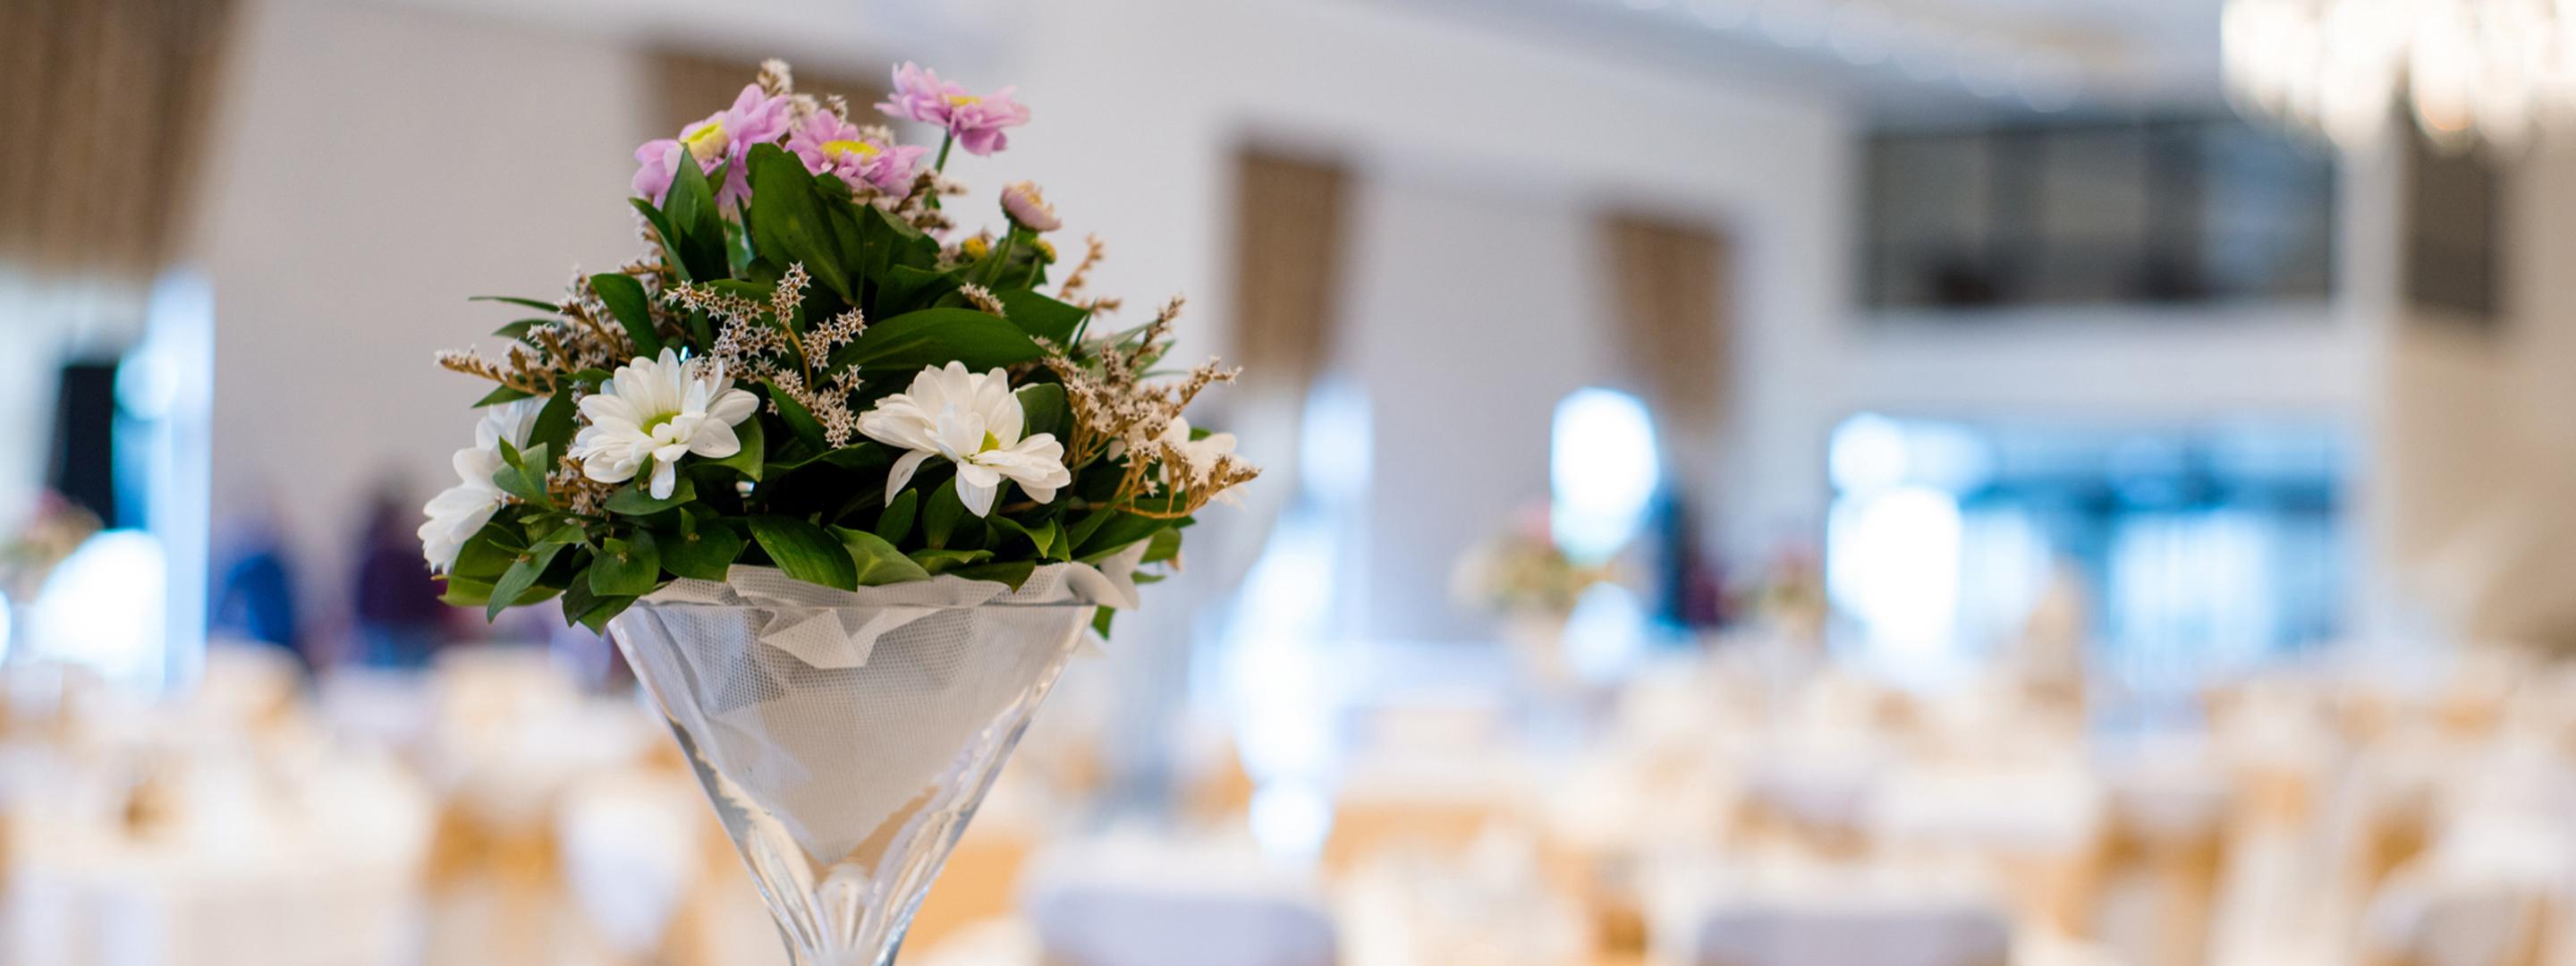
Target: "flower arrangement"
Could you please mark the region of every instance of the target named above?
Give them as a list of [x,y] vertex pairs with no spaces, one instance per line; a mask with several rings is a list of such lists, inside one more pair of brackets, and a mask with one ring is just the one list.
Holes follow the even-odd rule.
[[1561,619],[1572,612],[1585,591],[1595,585],[1617,579],[1611,566],[1579,564],[1557,545],[1551,534],[1548,508],[1541,504],[1520,510],[1512,527],[1470,548],[1459,558],[1452,572],[1451,594],[1460,604],[1507,617]]
[[859,122],[844,99],[796,93],[786,64],[771,60],[729,108],[638,149],[633,202],[649,252],[613,272],[575,277],[559,300],[491,299],[544,313],[498,329],[511,342],[499,355],[445,351],[441,365],[497,384],[479,400],[474,444],[454,454],[458,483],[429,502],[419,536],[451,603],[500,610],[559,597],[566,620],[595,628],[677,577],[723,581],[734,565],[771,566],[798,580],[846,590],[950,575],[1017,586],[1049,562],[1174,563],[1193,513],[1259,472],[1234,454],[1233,437],[1192,428],[1183,412],[1202,391],[1235,375],[1215,362],[1164,375],[1179,298],[1126,329],[1102,324],[1120,303],[1084,292],[1104,249],[1096,237],[1058,282],[1057,213],[1035,185],[1019,181],[1002,192],[1003,230],[960,237],[943,203],[966,190],[945,173],[953,149],[990,157],[1030,115],[1008,89],[983,97],[907,63],[881,112],[941,129],[938,149],[899,144],[888,127]]

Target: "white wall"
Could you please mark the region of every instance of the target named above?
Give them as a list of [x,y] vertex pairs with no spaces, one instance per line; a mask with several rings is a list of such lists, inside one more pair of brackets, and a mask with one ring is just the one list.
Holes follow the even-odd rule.
[[[1043,174],[1076,230],[1099,230],[1115,243],[1104,290],[1140,295],[1186,290],[1201,311],[1200,346],[1221,350],[1228,286],[1233,152],[1244,139],[1344,160],[1358,170],[1367,242],[1353,250],[1344,352],[1368,379],[1378,420],[1379,479],[1394,487],[1428,486],[1415,464],[1488,445],[1513,475],[1469,502],[1501,505],[1543,493],[1546,415],[1556,396],[1502,399],[1515,387],[1496,384],[1463,399],[1457,389],[1482,374],[1502,383],[1537,370],[1566,389],[1606,377],[1609,293],[1584,289],[1599,263],[1587,218],[1599,206],[1623,202],[1706,220],[1736,241],[1736,412],[1742,415],[1740,465],[1697,468],[1694,489],[1729,500],[1718,534],[1743,546],[1767,542],[1780,521],[1813,523],[1821,509],[1821,425],[1812,395],[1829,329],[1845,310],[1847,155],[1840,107],[1801,91],[1753,89],[1618,62],[1611,57],[1368,4],[1184,0],[1102,0],[1028,6],[1012,73],[1039,116],[1000,167]],[[1436,581],[1462,522],[1385,513],[1370,522],[1410,574]],[[1378,633],[1405,636],[1459,631],[1437,596],[1400,615],[1373,606]],[[1439,283],[1410,291],[1383,278],[1417,267]],[[1444,496],[1393,489],[1376,497],[1385,509]],[[1437,412],[1455,441],[1427,439]],[[1406,369],[1448,369],[1407,381]],[[1383,590],[1418,597],[1427,586]]]
[[637,247],[623,200],[641,124],[635,92],[644,89],[637,59],[615,45],[435,13],[329,0],[264,0],[249,5],[222,100],[205,211],[192,252],[212,280],[217,314],[213,502],[219,520],[273,506],[297,555],[311,616],[345,609],[366,498],[379,480],[396,480],[414,503],[454,481],[446,455],[471,441],[469,404],[488,387],[432,365],[434,350],[462,345],[513,317],[509,309],[464,300],[475,293],[553,295],[576,263],[605,269]]
[[2576,148],[2560,140],[2539,145],[2517,164],[2502,189],[2504,314],[2494,331],[2480,331],[2411,307],[2399,312],[2386,371],[2390,402],[2384,427],[2389,503],[2385,546],[2411,618],[2428,634],[2576,647],[2576,510],[2568,499],[2576,486],[2576,302],[2576,280],[2565,268],[2576,258]]
[[1452,603],[1447,579],[1460,554],[1511,524],[1516,509],[1549,498],[1550,430],[1554,407],[1569,392],[1618,380],[1617,348],[1594,267],[1599,263],[1590,212],[1563,198],[1464,192],[1414,172],[1374,180],[1362,190],[1342,365],[1372,400],[1374,487],[1366,497],[1367,580],[1360,588],[1360,626],[1373,636],[1402,640],[1474,639],[1485,621]]

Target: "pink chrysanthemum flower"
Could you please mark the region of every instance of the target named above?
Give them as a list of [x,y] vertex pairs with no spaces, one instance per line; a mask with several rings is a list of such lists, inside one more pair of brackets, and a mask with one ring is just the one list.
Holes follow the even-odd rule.
[[928,152],[923,146],[890,145],[861,127],[827,111],[817,111],[791,133],[785,146],[802,160],[810,173],[835,175],[855,188],[866,185],[898,197],[909,194],[921,157]]
[[1046,201],[1037,185],[1026,180],[1007,185],[1001,195],[1001,204],[1008,217],[1017,224],[1034,232],[1049,232],[1061,227],[1061,221],[1051,204]]
[[635,155],[640,167],[631,185],[637,195],[662,205],[684,154],[696,161],[703,172],[711,172],[720,164],[731,161],[725,181],[718,188],[716,201],[725,211],[749,196],[746,158],[751,145],[776,141],[789,128],[792,100],[785,96],[769,96],[756,84],[745,86],[733,106],[683,129],[678,139],[656,139],[639,147]]
[[1015,88],[1006,87],[988,96],[970,95],[962,85],[940,79],[935,72],[908,61],[894,70],[894,92],[888,101],[876,106],[887,115],[941,126],[966,152],[985,157],[1008,146],[1004,129],[1027,123],[1031,112],[1011,99]]

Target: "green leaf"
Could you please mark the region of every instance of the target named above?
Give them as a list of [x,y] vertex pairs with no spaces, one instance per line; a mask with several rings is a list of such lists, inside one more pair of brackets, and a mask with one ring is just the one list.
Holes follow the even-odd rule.
[[570,391],[559,391],[540,408],[528,435],[530,444],[548,447],[555,452],[568,451],[577,430],[575,418],[577,407]]
[[750,518],[748,522],[754,538],[777,566],[790,577],[837,589],[854,590],[857,586],[857,570],[851,555],[831,533],[807,521],[786,516],[764,515]]
[[567,627],[577,623],[581,615],[599,602],[598,596],[590,591],[588,580],[573,580],[564,590],[559,599]]
[[878,288],[871,315],[890,318],[910,309],[923,307],[921,294],[932,291],[953,291],[960,280],[963,270],[938,271],[902,265],[892,265],[884,269],[882,275],[876,276]]
[[604,505],[610,512],[631,516],[643,516],[661,512],[696,500],[694,485],[686,474],[675,474],[674,485],[669,496],[664,498],[654,498],[649,491],[650,467],[639,467],[636,479],[611,495]]
[[992,558],[992,552],[987,550],[924,549],[910,552],[906,555],[930,574],[938,575],[956,568],[984,562]]
[[989,521],[998,529],[1014,532],[1029,540],[1040,558],[1060,560],[1069,559],[1064,546],[1064,534],[1059,524],[1052,520],[1039,527],[1029,527],[1007,517],[996,515]]
[[1023,387],[1015,392],[1023,412],[1023,438],[1040,434],[1053,434],[1061,443],[1066,437],[1066,427],[1070,420],[1069,408],[1063,386],[1057,383],[1040,383]]
[[607,633],[609,622],[633,604],[637,598],[628,596],[600,597],[596,603],[580,615],[578,622],[593,632],[603,634]]
[[450,568],[451,576],[477,580],[487,585],[500,576],[524,549],[520,544],[521,538],[498,521],[486,525],[462,545],[456,560]]
[[949,571],[953,575],[973,580],[997,581],[1005,584],[1015,591],[1019,590],[1033,573],[1037,565],[1035,561],[1004,562],[960,568]]
[[520,297],[482,295],[469,297],[468,301],[482,301],[506,303],[543,311],[551,315],[559,314],[561,307],[555,303]]
[[726,579],[730,566],[739,558],[744,540],[733,528],[704,507],[691,507],[681,523],[681,532],[665,534],[657,539],[664,568],[681,577],[720,581]]
[[854,250],[844,247],[859,272],[878,284],[870,314],[879,318],[890,318],[906,310],[921,307],[954,290],[964,274],[962,270],[939,271],[940,245],[908,222],[874,206],[844,207],[852,224],[844,225],[835,217],[836,228],[845,228],[858,247]]
[[748,154],[754,248],[764,257],[783,262],[800,263],[813,278],[848,302],[857,301],[837,239],[826,221],[823,203],[816,193],[815,180],[801,160],[773,144],[755,144]]
[[1046,338],[1061,347],[1070,348],[1076,333],[1089,315],[1088,311],[1032,290],[1015,288],[994,292],[1004,308],[1008,320],[1031,336]]
[[921,515],[925,542],[932,548],[946,548],[953,534],[957,522],[966,512],[957,491],[953,477],[935,490],[923,507]]
[[803,458],[765,464],[764,471],[772,476],[818,464],[822,464],[853,471],[886,467],[893,459],[883,446],[872,441],[861,441],[850,446],[837,449],[824,450]]
[[582,545],[587,543],[587,529],[584,524],[577,522],[569,522],[554,530],[532,546],[559,545]]
[[706,172],[688,158],[678,165],[663,208],[669,227],[677,232],[674,260],[683,265],[689,278],[703,282],[728,277],[729,269],[721,211],[715,203]]
[[613,538],[604,541],[588,572],[588,586],[593,593],[602,596],[638,596],[649,593],[658,585],[661,567],[657,546],[649,531],[637,530],[624,540]]
[[919,490],[906,488],[885,506],[880,515],[874,531],[879,537],[891,543],[899,544],[908,536],[916,517],[920,501]]
[[504,325],[494,330],[492,334],[516,340],[522,338],[528,330],[537,326],[554,324],[552,319],[520,319]]
[[1105,557],[1137,541],[1151,537],[1157,531],[1172,525],[1172,521],[1117,511],[1116,516],[1094,530],[1089,538],[1076,545],[1075,552],[1077,559],[1089,562]]
[[1080,548],[1087,544],[1090,537],[1109,521],[1119,515],[1121,511],[1106,508],[1092,511],[1068,529],[1068,544],[1076,548]]
[[827,449],[824,431],[818,420],[799,402],[787,393],[772,386],[768,386],[768,395],[782,419],[798,439],[817,449]]
[[445,580],[445,589],[438,599],[444,604],[461,607],[483,607],[489,601],[493,585],[491,581],[461,577],[451,573]]
[[495,388],[472,404],[475,409],[533,397],[533,394],[507,386],[496,386]]
[[863,369],[915,370],[956,361],[976,371],[1038,360],[1044,353],[1021,329],[1000,318],[976,310],[959,308],[932,308],[910,312],[871,324],[857,340],[834,351],[828,365],[833,372],[853,365]]
[[1156,532],[1149,540],[1148,547],[1139,562],[1143,564],[1160,563],[1176,559],[1179,555],[1182,543],[1182,531],[1176,527],[1167,527]]
[[637,347],[639,356],[652,357],[658,355],[661,342],[650,313],[649,298],[640,282],[631,276],[621,273],[604,273],[590,276],[590,287],[621,325]]
[[760,415],[756,410],[750,417],[732,427],[741,447],[733,455],[713,461],[714,465],[731,467],[748,479],[758,482],[762,477],[765,455],[765,440]]
[[872,586],[926,579],[930,576],[929,572],[896,549],[894,545],[872,533],[848,528],[834,527],[830,530],[842,543],[857,568],[856,579],[859,586]]
[[1117,612],[1114,608],[1103,606],[1097,608],[1092,622],[1092,630],[1104,639],[1108,637],[1112,623]]
[[493,483],[501,490],[536,506],[552,508],[553,504],[545,484],[546,470],[552,466],[549,446],[541,443],[521,452],[516,452],[504,447],[506,464],[493,474]]
[[486,604],[487,621],[496,617],[503,610],[520,602],[555,558],[565,547],[561,543],[534,547],[519,556],[494,584]]
[[678,237],[667,215],[648,200],[640,197],[628,199],[633,207],[644,216],[657,235],[657,243],[662,246],[667,262],[675,268],[683,280],[698,281],[680,257]]

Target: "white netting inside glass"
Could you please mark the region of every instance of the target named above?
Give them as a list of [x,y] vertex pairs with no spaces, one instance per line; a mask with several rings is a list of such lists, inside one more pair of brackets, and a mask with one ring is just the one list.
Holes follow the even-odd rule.
[[1132,604],[1132,585],[1082,564],[1041,567],[1019,591],[953,577],[847,592],[796,582],[768,568],[737,567],[727,582],[679,581],[621,615],[612,626],[639,674],[706,767],[727,779],[751,807],[782,823],[808,855],[826,863],[843,861],[868,840],[893,834],[888,821],[912,814],[938,790],[981,777],[956,775],[991,729],[1014,726],[1084,632],[1097,603]]

